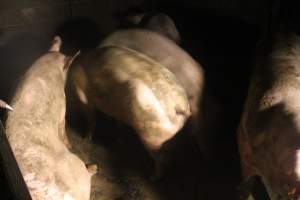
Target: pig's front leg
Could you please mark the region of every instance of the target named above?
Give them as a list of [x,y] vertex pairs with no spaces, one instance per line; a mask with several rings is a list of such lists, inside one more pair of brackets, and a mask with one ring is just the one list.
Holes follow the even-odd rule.
[[90,98],[89,94],[91,94],[89,91],[88,86],[88,82],[86,74],[81,65],[81,64],[77,63],[72,74],[71,75],[73,80],[74,80],[73,84],[75,93],[76,93],[81,106],[79,106],[83,109],[85,117],[88,123],[88,133],[85,134],[85,139],[90,140],[92,140],[93,134],[95,133],[96,125],[96,111],[95,107],[91,101],[90,100],[94,98]]
[[154,171],[150,178],[150,180],[154,181],[158,181],[162,179],[168,166],[170,160],[171,152],[172,152],[174,147],[176,147],[176,145],[173,140],[171,143],[167,142],[162,145],[162,146],[159,150],[152,153],[152,157],[153,157],[155,163],[154,168],[155,166]]
[[150,177],[150,180],[153,181],[157,181],[161,179],[163,175],[164,171],[164,162],[162,152],[159,150],[153,151],[155,150],[151,151],[150,150],[150,154],[154,161],[154,171]]
[[168,161],[170,154],[169,155],[170,151],[169,147],[171,147],[165,143],[159,145],[149,142],[145,141],[144,138],[141,138],[144,145],[146,149],[152,158],[154,162],[154,170],[150,177],[150,180],[153,181],[157,181],[162,179],[163,177],[166,166],[166,163],[168,163]]

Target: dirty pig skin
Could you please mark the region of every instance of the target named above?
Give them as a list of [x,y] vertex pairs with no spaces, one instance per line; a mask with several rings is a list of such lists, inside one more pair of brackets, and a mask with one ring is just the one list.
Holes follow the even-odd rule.
[[[204,155],[207,153],[207,136],[203,130],[204,122],[202,110],[201,106],[203,97],[204,83],[205,85],[204,71],[201,65],[196,61],[186,52],[182,48],[176,44],[176,40],[172,36],[168,36],[165,32],[177,33],[179,34],[172,20],[167,15],[159,14],[145,20],[142,18],[141,23],[142,23],[140,28],[135,28],[123,30],[119,30],[113,33],[102,42],[101,47],[112,45],[115,45],[121,47],[125,47],[139,52],[149,57],[160,64],[165,67],[175,75],[186,92],[190,103],[191,111],[191,116],[189,119],[189,131],[196,142],[198,147]],[[163,30],[163,26],[158,25],[162,25],[156,20],[165,17],[173,23],[169,27],[168,25],[166,31]]]
[[238,132],[238,138],[242,169],[244,181],[248,181],[252,176],[259,176],[265,185],[272,200],[300,200],[300,194],[299,188],[300,184],[300,77],[300,36],[294,33],[284,29],[272,35],[268,42],[261,46],[263,50],[259,55],[257,61],[257,65],[252,78],[242,118]]
[[73,69],[71,76],[79,98],[84,105],[89,116],[90,130],[90,134],[94,133],[95,121],[95,111],[99,110],[133,127],[147,150],[155,161],[155,172],[152,178],[155,179],[160,178],[163,172],[164,165],[168,151],[164,148],[164,144],[175,136],[177,132],[181,129],[190,115],[190,108],[186,93],[184,89],[174,75],[169,70],[150,58],[134,50],[122,47],[112,45],[97,48],[85,56],[78,60],[77,65]]
[[11,102],[11,106],[15,109],[9,113],[5,124],[7,136],[11,147],[33,200],[89,200],[90,196],[90,189],[91,185],[90,180],[93,173],[95,173],[95,166],[92,165],[89,172],[84,163],[67,148],[68,144],[65,129],[65,116],[66,102],[64,89],[68,69],[73,59],[60,53],[61,41],[60,37],[55,37],[49,52],[39,58],[29,69],[24,75],[18,86]]

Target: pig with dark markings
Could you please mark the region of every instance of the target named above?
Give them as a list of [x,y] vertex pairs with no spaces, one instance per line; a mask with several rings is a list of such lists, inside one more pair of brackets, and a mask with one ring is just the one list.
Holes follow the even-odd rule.
[[81,58],[71,71],[71,77],[80,100],[84,104],[89,116],[90,130],[90,137],[95,130],[95,111],[99,110],[110,116],[127,124],[134,128],[138,136],[147,150],[155,161],[155,172],[152,178],[156,179],[162,176],[168,153],[165,144],[174,137],[179,130],[183,127],[190,114],[190,107],[186,93],[177,78],[165,67],[148,56],[133,49],[122,46],[104,44],[97,48]]
[[250,86],[242,118],[238,132],[238,138],[242,169],[244,180],[246,183],[252,176],[259,176],[264,183],[272,200],[300,200],[300,77],[300,37],[296,34],[284,29],[272,35],[268,43],[263,43],[265,48],[260,55]]
[[24,75],[18,86],[11,103],[14,110],[9,113],[5,124],[7,136],[11,147],[33,200],[89,200],[91,184],[90,181],[92,174],[95,173],[96,166],[90,166],[88,170],[83,161],[73,154],[67,147],[68,145],[65,127],[65,116],[66,102],[64,89],[68,69],[74,57],[68,57],[60,53],[61,41],[60,37],[55,37],[49,52],[44,55],[37,60]]
[[[172,22],[174,26],[172,26],[175,31],[179,34],[172,20],[162,13],[157,15],[153,15],[153,22],[150,17],[144,21],[145,28],[139,28],[116,31],[104,40],[100,46],[102,47],[114,45],[120,47],[125,47],[141,53],[149,57],[162,65],[172,72],[186,91],[191,108],[191,112],[192,114],[189,120],[190,126],[190,131],[196,140],[198,146],[203,154],[207,154],[206,145],[206,137],[202,130],[203,130],[203,120],[201,107],[203,95],[204,83],[204,71],[201,65],[196,62],[192,57],[175,43],[177,39],[171,36],[170,38],[166,37],[169,34],[164,34],[170,31],[164,31],[163,27],[159,27],[160,23],[155,26],[156,18],[165,18]],[[147,29],[147,25],[151,25],[152,29]],[[157,32],[153,32],[156,30],[161,30]],[[169,25],[164,27],[170,27]]]

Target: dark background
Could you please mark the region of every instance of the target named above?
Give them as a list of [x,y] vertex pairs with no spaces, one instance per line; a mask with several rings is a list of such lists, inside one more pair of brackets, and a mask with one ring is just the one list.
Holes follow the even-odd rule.
[[[206,188],[201,190],[202,195],[189,195],[196,199],[235,199],[240,179],[239,159],[236,144],[236,132],[247,91],[249,79],[254,63],[255,48],[267,25],[267,18],[270,13],[271,0],[187,0],[183,1],[175,0],[154,0],[150,1],[142,0],[63,0],[0,0],[0,98],[9,102],[14,87],[21,74],[31,65],[33,61],[46,51],[52,38],[58,32],[63,38],[63,51],[68,54],[80,49],[84,51],[92,48],[98,44],[101,39],[119,27],[124,14],[128,9],[137,8],[147,11],[161,11],[167,13],[173,18],[182,38],[182,47],[192,55],[205,68],[206,87],[205,94],[217,102],[218,112],[223,114],[218,120],[212,122],[212,126],[220,126],[219,131],[212,136],[211,153],[212,157],[205,163],[198,163],[191,168],[201,171],[203,181],[196,187],[195,192],[201,187]],[[205,104],[207,108],[205,112],[209,115],[210,109],[214,105],[207,100]],[[5,191],[2,186],[0,192]]]

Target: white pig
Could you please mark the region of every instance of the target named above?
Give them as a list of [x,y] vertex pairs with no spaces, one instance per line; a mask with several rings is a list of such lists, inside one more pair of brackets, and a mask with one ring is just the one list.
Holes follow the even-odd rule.
[[248,181],[252,176],[259,176],[265,185],[272,200],[300,200],[300,95],[300,36],[287,30],[283,30],[278,33],[274,34],[267,44],[264,52],[260,56],[251,82],[245,107],[238,133],[239,147],[244,181]]
[[[111,45],[115,45],[121,47],[125,47],[139,52],[151,58],[165,67],[176,76],[182,86],[185,90],[187,94],[191,109],[191,116],[189,120],[189,125],[190,131],[202,154],[207,154],[207,135],[203,132],[204,120],[201,106],[202,104],[204,85],[205,80],[204,75],[204,71],[201,65],[196,61],[186,52],[173,41],[172,38],[165,37],[161,29],[159,33],[154,32],[154,24],[152,24],[152,30],[145,29],[148,27],[116,31],[104,40],[101,45],[102,47]],[[147,20],[151,22],[151,19]]]
[[161,177],[166,159],[167,150],[163,150],[164,145],[175,136],[177,132],[181,129],[190,115],[190,108],[186,92],[177,79],[169,70],[149,57],[134,50],[125,47],[111,46],[107,46],[97,48],[78,61],[80,63],[74,69],[72,76],[77,93],[81,101],[86,107],[89,114],[90,127],[90,134],[94,133],[95,118],[94,114],[96,110],[99,110],[133,127],[147,150],[155,161],[155,172],[153,178],[157,178]]
[[6,124],[6,131],[9,142],[33,200],[89,200],[91,184],[90,183],[91,176],[95,169],[95,165],[90,167],[91,172],[88,171],[84,163],[67,148],[68,143],[65,128],[65,116],[66,102],[64,89],[68,69],[73,59],[60,53],[61,41],[60,37],[55,37],[49,52],[39,58],[24,75],[16,90],[11,103],[14,110],[8,113]]

